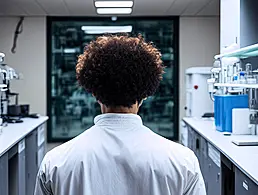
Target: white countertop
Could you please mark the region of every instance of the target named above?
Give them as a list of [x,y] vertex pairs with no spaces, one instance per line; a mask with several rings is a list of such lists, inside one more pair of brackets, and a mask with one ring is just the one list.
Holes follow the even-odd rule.
[[237,167],[243,172],[258,185],[258,146],[238,146],[232,143],[233,138],[238,138],[243,135],[236,135],[226,136],[219,132],[215,130],[214,121],[210,119],[184,118],[183,120],[189,125],[197,132],[215,147],[222,153]]
[[34,130],[34,129],[48,120],[48,117],[44,116],[42,116],[37,119],[31,118],[23,118],[23,123],[9,124],[5,127],[3,127],[2,132],[1,134],[0,132],[0,156],[1,156],[7,151],[21,140],[27,135]]

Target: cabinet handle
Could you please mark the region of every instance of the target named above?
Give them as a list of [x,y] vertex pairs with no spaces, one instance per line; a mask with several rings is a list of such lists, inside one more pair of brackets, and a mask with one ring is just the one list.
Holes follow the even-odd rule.
[[35,156],[35,160],[37,167],[38,165],[38,151]]
[[248,191],[249,189],[248,183],[245,179],[243,182],[243,188]]
[[217,176],[217,180],[216,180],[218,184],[220,177],[220,173],[218,173]]
[[200,149],[199,139],[197,137],[196,142],[196,149]]

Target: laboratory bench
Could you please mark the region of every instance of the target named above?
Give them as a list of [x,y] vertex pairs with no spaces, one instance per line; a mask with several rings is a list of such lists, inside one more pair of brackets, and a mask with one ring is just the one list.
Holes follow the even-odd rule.
[[9,124],[0,131],[0,195],[31,195],[33,194],[38,168],[44,156],[45,152],[45,124],[49,117],[42,116],[36,119],[28,118],[24,118],[22,123]]
[[207,195],[258,195],[258,146],[238,146],[231,142],[243,135],[225,135],[221,132],[215,130],[214,119],[189,118],[185,118],[182,120],[186,123],[187,129],[187,146],[194,151],[199,161],[201,170],[204,178],[207,192]]

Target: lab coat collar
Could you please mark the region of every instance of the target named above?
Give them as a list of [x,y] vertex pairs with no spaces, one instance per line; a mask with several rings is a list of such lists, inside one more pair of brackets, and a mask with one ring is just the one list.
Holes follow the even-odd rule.
[[94,124],[97,125],[117,125],[121,125],[125,124],[126,125],[131,124],[142,125],[142,120],[140,116],[136,114],[126,114],[110,113],[106,113],[108,114],[103,114],[99,115],[94,118]]

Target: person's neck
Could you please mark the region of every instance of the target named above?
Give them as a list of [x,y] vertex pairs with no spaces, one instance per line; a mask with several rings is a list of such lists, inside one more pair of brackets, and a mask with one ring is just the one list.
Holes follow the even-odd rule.
[[137,104],[133,105],[131,106],[133,107],[107,107],[103,105],[102,104],[101,109],[103,114],[110,113],[125,114],[137,114],[138,112],[138,108]]

